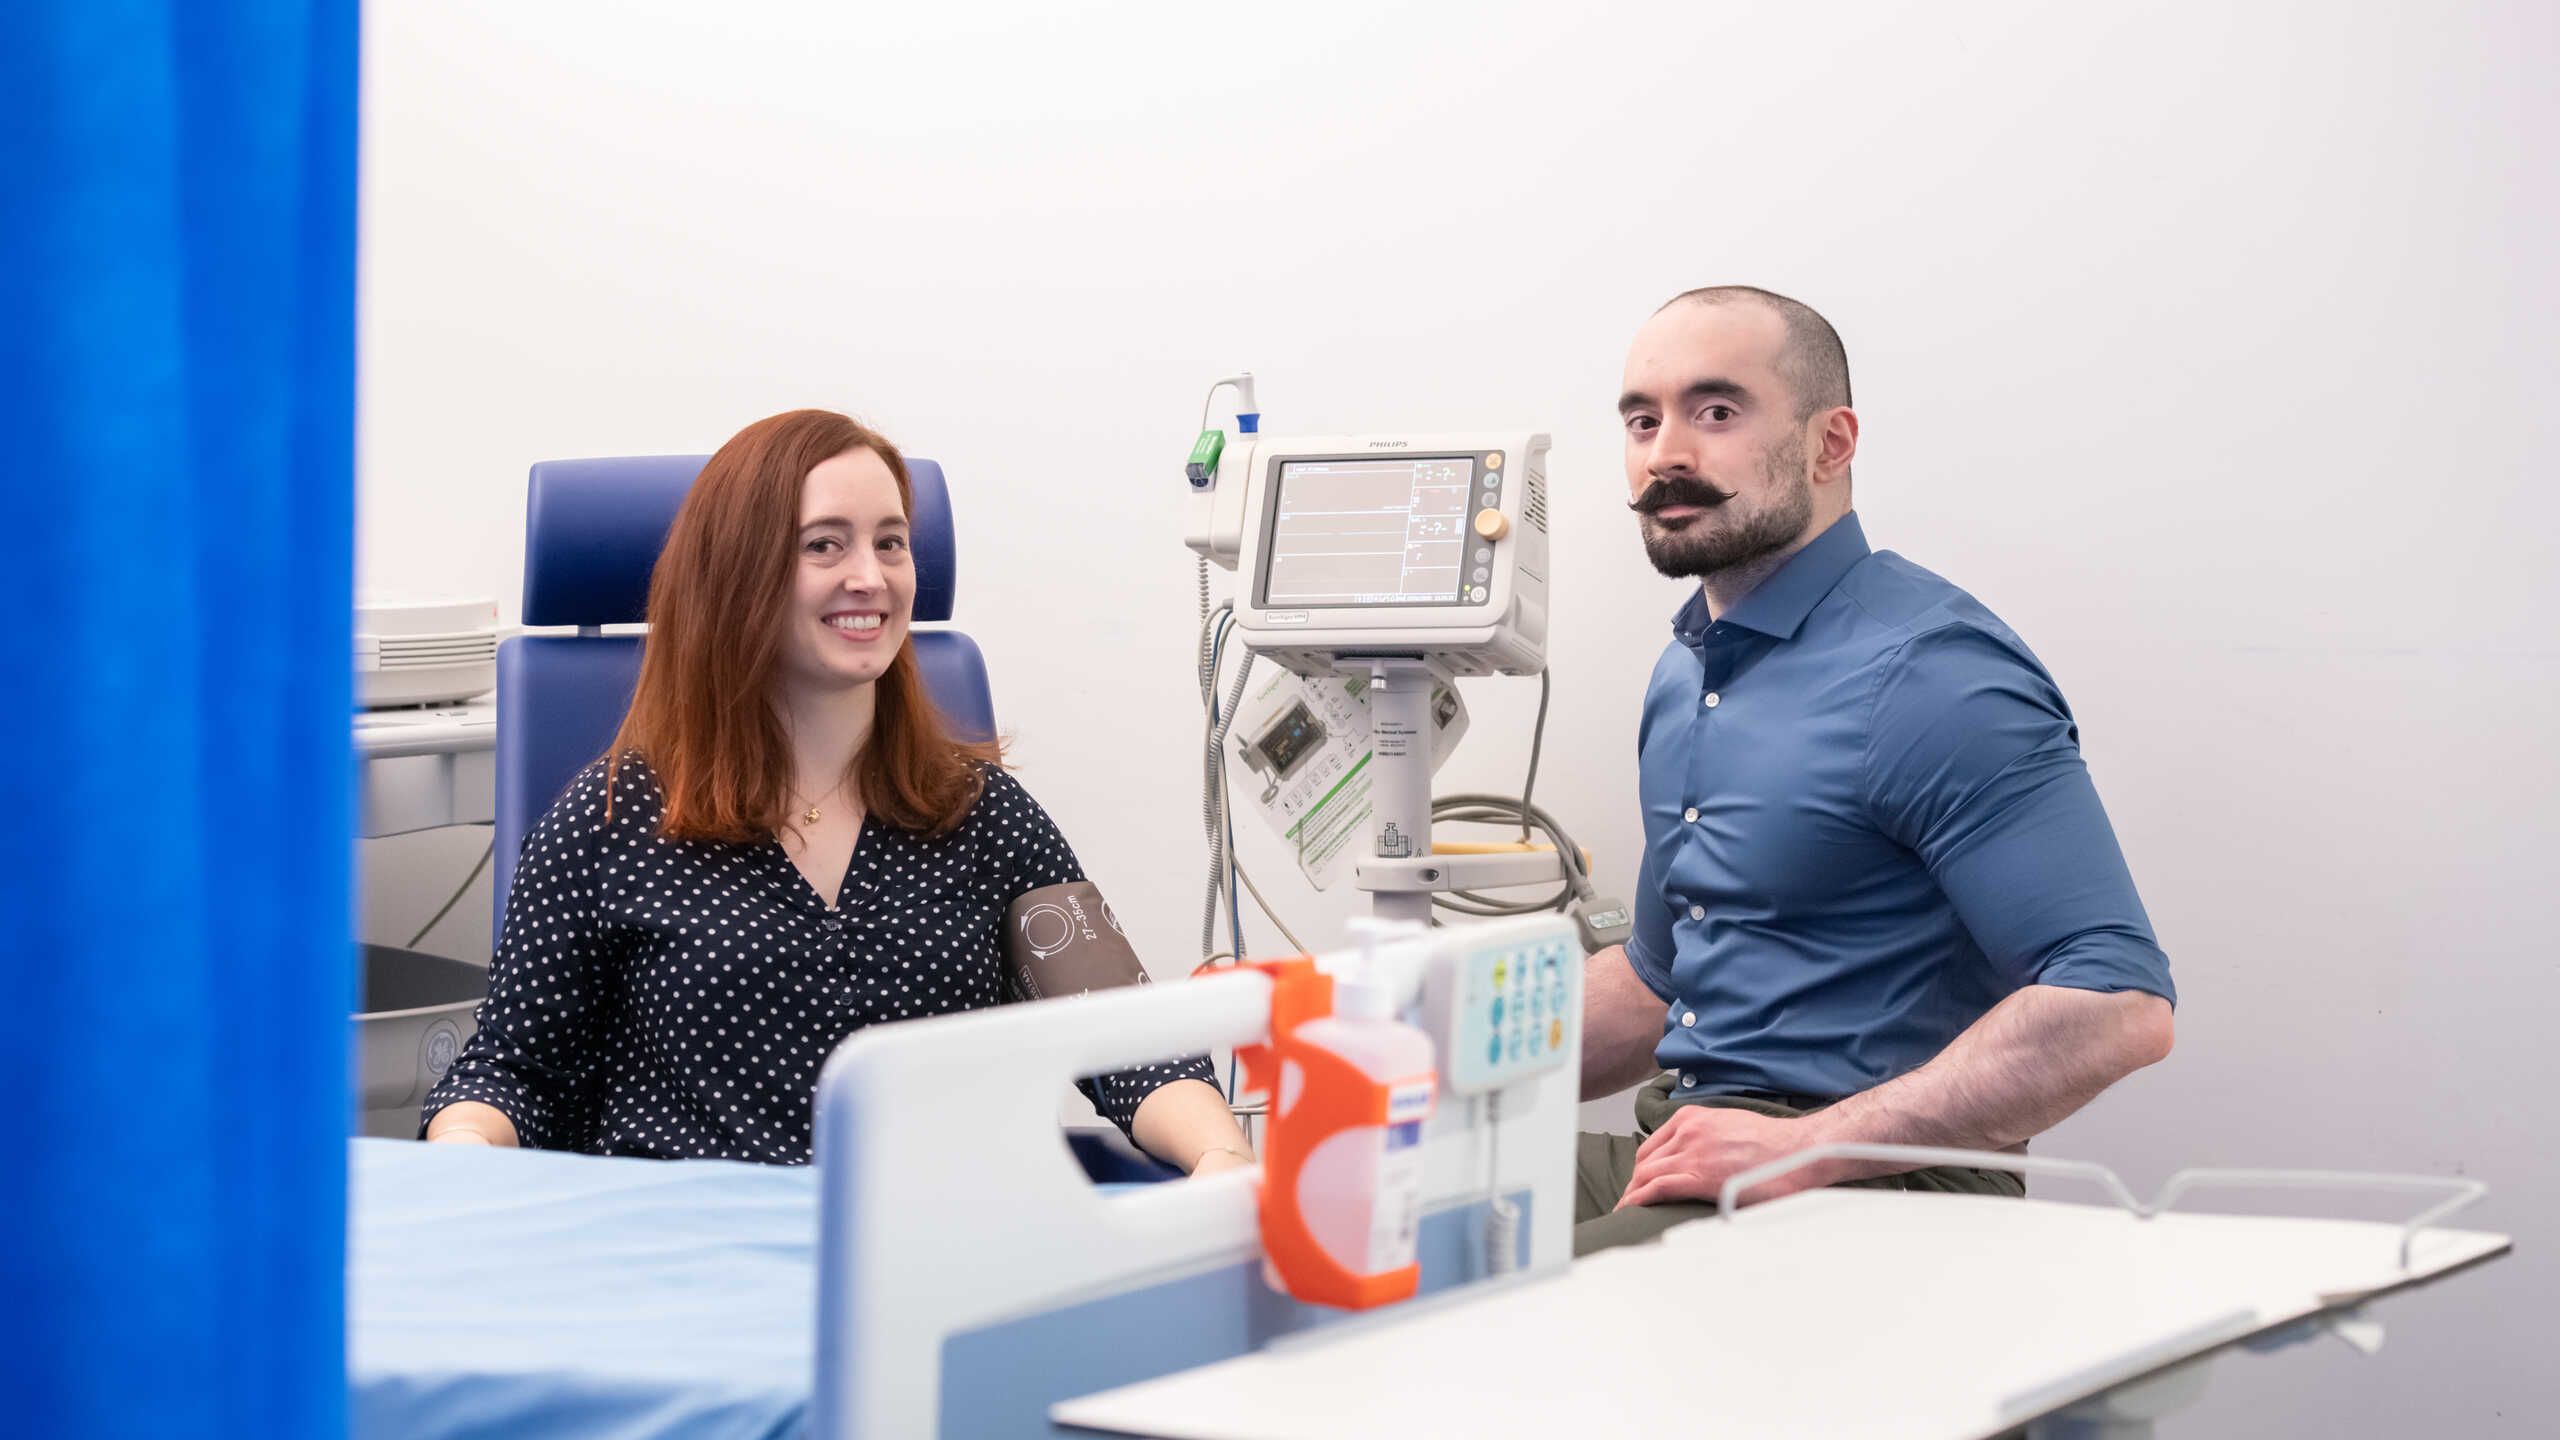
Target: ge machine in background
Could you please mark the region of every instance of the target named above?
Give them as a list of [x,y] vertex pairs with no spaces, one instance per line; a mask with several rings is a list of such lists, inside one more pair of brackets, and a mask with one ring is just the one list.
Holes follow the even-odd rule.
[[[491,599],[366,597],[355,608],[353,743],[358,760],[358,837],[373,839],[453,826],[487,826],[493,821],[495,709],[484,697],[494,688],[500,612]],[[366,1127],[388,1134],[414,1125],[414,1109],[450,1066],[473,1029],[475,1008],[487,989],[484,965],[414,949],[470,888],[489,858],[484,854],[440,912],[404,946],[363,943],[360,1010],[355,1014],[358,1108]]]
[[355,611],[355,674],[358,705],[369,708],[461,702],[490,692],[496,685],[496,654],[501,635],[498,606],[487,598],[400,598],[377,596],[360,600]]

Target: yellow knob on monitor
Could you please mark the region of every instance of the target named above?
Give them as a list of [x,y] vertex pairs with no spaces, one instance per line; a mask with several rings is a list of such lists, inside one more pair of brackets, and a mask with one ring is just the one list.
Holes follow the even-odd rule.
[[1473,528],[1478,535],[1486,540],[1499,541],[1509,533],[1510,523],[1505,515],[1493,508],[1479,511],[1475,518]]

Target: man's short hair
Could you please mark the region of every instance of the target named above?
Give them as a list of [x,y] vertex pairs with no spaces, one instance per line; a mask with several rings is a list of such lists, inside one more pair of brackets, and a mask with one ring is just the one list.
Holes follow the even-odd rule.
[[1848,364],[1844,347],[1835,329],[1819,312],[1794,299],[1755,287],[1734,285],[1694,288],[1668,300],[1656,313],[1686,301],[1719,306],[1754,301],[1776,312],[1785,324],[1786,337],[1778,366],[1797,395],[1797,418],[1801,421],[1820,410],[1853,405]]

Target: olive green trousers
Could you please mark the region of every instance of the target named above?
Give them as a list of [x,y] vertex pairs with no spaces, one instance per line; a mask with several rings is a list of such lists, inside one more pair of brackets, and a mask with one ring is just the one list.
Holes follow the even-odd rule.
[[[1713,1201],[1675,1201],[1620,1210],[1616,1206],[1630,1183],[1639,1146],[1683,1104],[1739,1109],[1779,1118],[1799,1118],[1821,1107],[1746,1096],[1706,1096],[1687,1101],[1673,1099],[1674,1075],[1666,1071],[1640,1091],[1635,1099],[1636,1135],[1582,1133],[1577,1139],[1576,1192],[1574,1253],[1577,1257],[1610,1248],[1652,1241],[1673,1226],[1717,1214],[1718,1207]],[[2024,1194],[2024,1178],[2012,1172],[1942,1166],[1845,1183],[1853,1187],[2020,1197]]]

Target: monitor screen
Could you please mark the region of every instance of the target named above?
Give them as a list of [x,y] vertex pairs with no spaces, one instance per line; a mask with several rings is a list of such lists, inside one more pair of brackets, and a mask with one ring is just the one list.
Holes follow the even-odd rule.
[[1462,604],[1467,598],[1468,522],[1478,469],[1476,456],[1331,457],[1281,461],[1268,517],[1259,591],[1264,608]]

